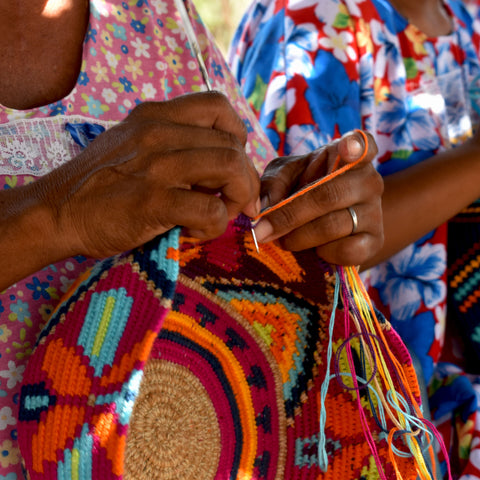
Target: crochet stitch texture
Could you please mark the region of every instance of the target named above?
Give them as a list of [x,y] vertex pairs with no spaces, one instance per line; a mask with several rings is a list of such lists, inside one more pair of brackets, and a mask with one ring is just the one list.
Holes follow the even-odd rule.
[[[19,444],[30,479],[119,479],[123,478],[268,479],[372,479],[380,477],[363,432],[356,401],[356,393],[333,379],[325,403],[328,470],[322,473],[318,465],[320,388],[325,376],[326,350],[334,287],[334,272],[311,251],[298,253],[285,252],[271,242],[256,252],[247,219],[240,215],[221,238],[202,243],[181,236],[178,227],[135,251],[101,262],[73,286],[43,332],[26,369],[20,399]],[[419,391],[407,349],[385,321],[384,330],[392,350],[402,364],[413,392]],[[369,428],[375,438],[380,458],[388,459],[388,442],[374,418],[365,393],[361,393]],[[412,460],[398,459],[404,480],[417,478]],[[344,342],[340,328],[334,327],[334,354]],[[339,369],[348,372],[346,353],[339,352]],[[386,478],[396,478],[391,465],[385,460]],[[367,365],[364,378],[372,374]],[[359,345],[352,339],[353,351]]]

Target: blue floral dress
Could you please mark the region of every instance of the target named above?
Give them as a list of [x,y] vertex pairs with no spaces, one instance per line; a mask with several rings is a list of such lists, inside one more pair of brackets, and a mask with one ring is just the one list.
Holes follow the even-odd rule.
[[[301,154],[357,128],[368,129],[377,140],[379,152],[374,165],[383,176],[406,168],[457,144],[470,136],[478,120],[478,105],[471,101],[478,91],[480,24],[472,19],[463,2],[456,0],[445,0],[444,5],[452,24],[450,35],[430,38],[407,20],[386,0],[255,0],[247,11],[236,34],[230,53],[230,62],[244,93],[273,144],[280,154]],[[372,298],[419,359],[426,380],[437,386],[444,385],[451,372],[445,365],[436,384],[432,379],[446,339],[447,297],[447,225],[443,225],[363,275]],[[476,428],[476,401],[469,404],[461,434],[458,426],[453,426],[462,440],[456,444],[463,467],[469,456],[473,432]],[[480,334],[474,346],[480,359]],[[471,388],[466,394],[469,400],[476,395]],[[480,479],[480,459],[474,470]]]

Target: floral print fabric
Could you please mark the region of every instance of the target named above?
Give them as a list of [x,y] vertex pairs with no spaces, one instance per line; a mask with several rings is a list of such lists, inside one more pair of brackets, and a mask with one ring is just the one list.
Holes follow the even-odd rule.
[[[123,119],[139,103],[145,101],[163,101],[185,93],[206,90],[203,79],[189,45],[172,0],[127,0],[123,1],[91,0],[90,5],[90,21],[84,44],[81,70],[76,86],[68,96],[56,103],[25,111],[13,110],[0,106],[0,188],[9,189],[25,184],[59,166],[80,152],[83,142],[74,139],[67,126],[82,123],[106,128]],[[95,261],[78,256],[50,266],[9,288],[0,295],[0,480],[20,480],[22,475],[16,435],[18,390],[28,356],[31,352],[38,334],[69,285]],[[213,87],[226,94],[247,126],[249,134],[247,151],[260,172],[275,153],[268,140],[263,134],[222,57],[191,4],[187,2]]]
[[[470,136],[480,110],[468,93],[478,88],[480,25],[474,22],[461,1],[445,0],[444,5],[452,24],[452,34],[430,38],[399,14],[387,0],[257,0],[252,3],[237,32],[230,53],[230,62],[248,100],[273,144],[280,154],[299,154],[317,147],[355,128],[368,129],[377,140],[379,152],[374,164],[381,174],[386,175],[404,169],[462,141]],[[447,228],[444,224],[363,276],[371,296],[419,359],[427,382],[435,375],[434,388],[451,384],[451,369],[435,367],[441,357],[445,336],[447,288]],[[460,400],[452,409],[464,406],[462,421],[456,425],[451,415],[443,418],[442,432],[455,431],[446,441],[463,445],[456,450],[458,472],[476,473],[468,479],[480,478],[480,463],[475,450],[480,429],[475,424],[477,405],[471,402],[466,407]],[[480,394],[474,382],[468,381],[471,398]],[[471,429],[460,429],[467,418]]]

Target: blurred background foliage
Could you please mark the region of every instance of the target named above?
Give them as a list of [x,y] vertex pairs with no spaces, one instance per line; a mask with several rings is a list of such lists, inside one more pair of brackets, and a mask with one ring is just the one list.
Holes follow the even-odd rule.
[[224,55],[226,54],[234,32],[242,16],[251,0],[193,0],[193,1],[203,20],[213,34]]

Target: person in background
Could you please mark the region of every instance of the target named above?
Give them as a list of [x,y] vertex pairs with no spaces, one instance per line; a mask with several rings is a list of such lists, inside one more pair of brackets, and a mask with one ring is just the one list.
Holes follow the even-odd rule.
[[[202,239],[217,238],[240,211],[253,218],[259,211],[260,173],[276,155],[249,108],[215,44],[196,15],[195,29],[215,92],[205,92],[206,85],[180,23],[174,2],[161,0],[120,2],[99,0],[32,0],[0,5],[0,169],[0,341],[0,478],[22,479],[21,461],[17,443],[16,416],[20,381],[38,334],[73,281],[97,260],[136,247],[177,225],[183,225],[192,235]],[[259,240],[265,240],[265,228],[271,237],[293,234],[300,240],[306,236],[302,226],[316,220],[322,228],[321,236],[307,229],[308,241],[327,260],[336,263],[357,264],[369,260],[382,244],[381,195],[384,183],[370,162],[377,151],[372,138],[366,159],[330,184],[298,199],[293,206],[271,214],[259,224]],[[294,160],[303,175],[300,181],[308,183],[324,172],[338,151],[344,163],[356,160],[364,150],[363,138],[356,132],[320,150]],[[280,172],[277,180],[267,180],[272,189],[290,191],[302,185]],[[352,218],[347,208],[353,205],[363,205],[358,214],[358,231],[352,236]],[[293,217],[291,207],[299,214]]]
[[[472,19],[463,2],[456,0],[290,0],[255,0],[246,12],[233,41],[229,61],[244,93],[273,145],[280,154],[296,155],[337,138],[352,128],[365,128],[378,142],[379,151],[374,163],[384,178],[383,212],[385,240],[383,248],[363,268],[363,275],[371,296],[419,359],[426,382],[430,384],[431,406],[450,450],[455,475],[480,479],[480,464],[478,460],[479,411],[477,404],[479,377],[466,377],[463,373],[480,374],[480,312],[478,302],[479,281],[476,277],[480,240],[477,200],[480,196],[480,136],[475,132],[479,111],[480,47],[479,24]],[[283,246],[290,248],[286,238]]]

